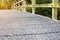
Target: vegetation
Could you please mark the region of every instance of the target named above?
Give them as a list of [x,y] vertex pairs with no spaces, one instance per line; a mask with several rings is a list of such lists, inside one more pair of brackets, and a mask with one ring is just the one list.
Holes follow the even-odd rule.
[[58,9],[58,18],[60,21],[60,9]]
[[52,13],[52,9],[50,8],[36,8],[36,9],[35,13],[41,15],[46,16],[51,18],[52,14],[51,11]]
[[11,9],[11,4],[12,4],[14,0],[0,0],[0,9]]
[[52,0],[36,0],[36,4],[42,4],[45,3],[43,4],[48,3],[52,3]]

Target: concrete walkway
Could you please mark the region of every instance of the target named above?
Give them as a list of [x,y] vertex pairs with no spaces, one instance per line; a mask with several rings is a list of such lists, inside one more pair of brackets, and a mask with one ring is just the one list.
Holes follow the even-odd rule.
[[27,12],[23,12],[14,10],[0,10],[0,40],[60,40],[60,22],[51,20],[50,18],[39,15],[32,14]]

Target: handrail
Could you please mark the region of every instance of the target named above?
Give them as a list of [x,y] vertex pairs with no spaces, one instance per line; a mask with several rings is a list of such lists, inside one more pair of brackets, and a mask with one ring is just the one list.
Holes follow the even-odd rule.
[[20,0],[22,1],[19,1],[15,3],[10,7],[12,7],[18,4],[19,3],[23,2],[25,0]]

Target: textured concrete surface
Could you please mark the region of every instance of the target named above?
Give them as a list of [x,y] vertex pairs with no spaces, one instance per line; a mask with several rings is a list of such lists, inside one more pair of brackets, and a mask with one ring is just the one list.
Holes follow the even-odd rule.
[[27,12],[23,12],[14,10],[0,10],[0,40],[60,40],[60,22],[51,20],[50,18],[39,15],[37,15],[31,14]]

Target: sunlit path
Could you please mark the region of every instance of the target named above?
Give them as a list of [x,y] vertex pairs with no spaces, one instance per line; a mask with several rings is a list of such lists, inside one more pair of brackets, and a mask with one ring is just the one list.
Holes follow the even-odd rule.
[[27,12],[23,12],[14,10],[0,10],[0,39],[3,40],[60,40],[60,22],[51,20],[50,18],[46,17],[39,15],[41,16],[33,14]]

